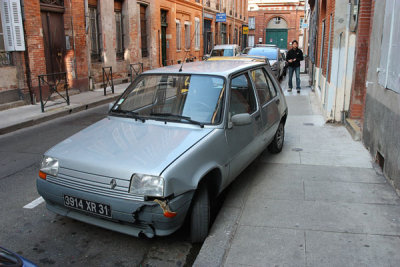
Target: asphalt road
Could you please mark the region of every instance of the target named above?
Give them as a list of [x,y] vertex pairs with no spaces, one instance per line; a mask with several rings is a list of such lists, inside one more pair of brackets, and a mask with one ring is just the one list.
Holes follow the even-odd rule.
[[107,104],[99,107],[8,134],[0,137],[0,245],[14,251],[41,266],[182,266],[190,266],[198,253],[200,245],[193,246],[188,239],[188,228],[184,227],[173,235],[167,237],[148,239],[132,237],[89,225],[51,213],[46,208],[44,202],[31,209],[22,208],[39,197],[36,188],[36,179],[41,158],[44,152],[54,145],[91,124],[105,117],[107,110]]

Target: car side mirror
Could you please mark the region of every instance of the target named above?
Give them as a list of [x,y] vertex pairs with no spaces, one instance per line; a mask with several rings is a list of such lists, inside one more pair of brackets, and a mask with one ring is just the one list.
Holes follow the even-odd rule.
[[246,113],[240,113],[242,114],[237,114],[233,116],[232,115],[231,121],[233,126],[242,126],[246,125],[251,124],[252,120],[250,114]]

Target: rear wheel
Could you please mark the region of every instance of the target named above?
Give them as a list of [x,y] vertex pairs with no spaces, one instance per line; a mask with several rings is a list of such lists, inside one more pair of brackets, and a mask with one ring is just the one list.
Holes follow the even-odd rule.
[[268,150],[272,153],[276,154],[282,151],[284,140],[284,124],[285,123],[281,122],[278,127],[277,131],[272,142],[268,147]]
[[209,192],[206,184],[201,184],[197,191],[193,200],[191,215],[190,220],[190,230],[191,242],[194,243],[203,242],[208,234],[210,223],[210,205]]

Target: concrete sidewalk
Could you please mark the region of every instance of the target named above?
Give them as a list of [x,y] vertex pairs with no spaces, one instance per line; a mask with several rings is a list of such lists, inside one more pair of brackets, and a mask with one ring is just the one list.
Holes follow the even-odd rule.
[[302,80],[303,89],[300,95],[295,92],[287,93],[289,113],[286,129],[284,150],[279,154],[273,155],[265,152],[250,166],[242,173],[232,185],[218,216],[195,262],[194,266],[400,266],[400,200],[395,191],[379,171],[373,167],[370,155],[360,142],[353,141],[344,126],[325,124],[313,92],[305,86],[308,82],[307,77],[303,75]]
[[111,91],[111,87],[107,88],[106,96],[104,96],[104,89],[98,89],[70,96],[70,105],[67,105],[64,99],[59,99],[52,101],[50,101],[46,104],[44,113],[41,112],[41,107],[40,102],[34,105],[27,105],[1,111],[0,112],[0,135],[47,121],[59,117],[84,110],[116,100],[129,85],[129,83],[114,85],[114,95]]

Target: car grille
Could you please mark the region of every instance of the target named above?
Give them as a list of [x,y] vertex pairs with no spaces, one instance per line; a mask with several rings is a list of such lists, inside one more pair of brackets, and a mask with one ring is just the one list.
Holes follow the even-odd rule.
[[[96,194],[101,195],[123,199],[129,200],[144,201],[144,196],[134,195],[129,193],[129,187],[130,181],[104,176],[73,170],[65,168],[60,168],[59,172],[57,177],[55,177],[48,175],[46,180],[52,183],[78,190]],[[115,179],[117,184],[114,189],[111,188],[110,183],[112,179]]]

